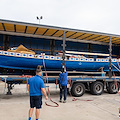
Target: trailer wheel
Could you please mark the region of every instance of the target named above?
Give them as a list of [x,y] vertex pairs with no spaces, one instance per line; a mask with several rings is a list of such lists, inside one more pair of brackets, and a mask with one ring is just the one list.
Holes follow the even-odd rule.
[[76,83],[74,84],[73,85],[71,90],[71,94],[76,97],[78,97],[82,96],[85,92],[85,88],[84,84],[80,83]]
[[[108,85],[107,89],[108,93],[112,94],[116,94],[117,93],[116,84],[115,86],[114,82],[110,82],[112,83],[108,83]],[[118,90],[119,92],[119,84],[117,82]]]
[[90,92],[94,95],[101,95],[102,94],[104,89],[103,84],[102,82],[95,82],[91,84],[90,88]]

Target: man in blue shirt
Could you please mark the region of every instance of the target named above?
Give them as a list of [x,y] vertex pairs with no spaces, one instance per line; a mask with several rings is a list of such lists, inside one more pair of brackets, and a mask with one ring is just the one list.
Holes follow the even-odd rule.
[[60,75],[59,73],[60,83],[61,87],[60,88],[60,102],[62,102],[62,92],[64,89],[64,99],[63,103],[66,103],[67,95],[67,79],[68,73],[67,73],[65,68],[64,67],[61,71]]
[[44,87],[44,83],[41,77],[40,76],[42,75],[42,71],[40,66],[38,66],[36,70],[36,75],[28,80],[28,84],[27,87],[29,92],[30,98],[30,104],[29,115],[29,119],[27,120],[31,120],[31,119],[33,112],[35,106],[36,108],[36,113],[35,111],[36,119],[37,120],[39,119],[40,112],[40,108],[42,107],[42,95],[44,95],[47,101],[48,98],[46,94],[45,88]]

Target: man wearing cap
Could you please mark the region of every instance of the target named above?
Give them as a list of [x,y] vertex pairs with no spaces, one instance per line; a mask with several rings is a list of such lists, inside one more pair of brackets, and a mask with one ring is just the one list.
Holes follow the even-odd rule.
[[27,120],[31,120],[32,115],[33,113],[34,107],[36,107],[35,116],[36,116],[36,120],[39,120],[40,110],[40,109],[42,106],[42,94],[44,95],[46,100],[48,99],[44,86],[44,83],[41,77],[42,73],[41,67],[39,65],[36,70],[36,75],[34,77],[30,78],[29,78],[27,87],[29,92],[30,98],[30,104],[29,115],[29,119]]

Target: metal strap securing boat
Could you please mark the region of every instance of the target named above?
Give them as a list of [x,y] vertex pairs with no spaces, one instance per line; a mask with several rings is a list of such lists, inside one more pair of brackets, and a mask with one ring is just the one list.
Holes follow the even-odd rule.
[[4,94],[8,93],[6,91],[7,87],[6,83],[7,84],[6,78],[9,76],[1,75],[0,74],[0,78],[4,78],[5,82],[4,93]]
[[117,82],[116,77],[114,72],[113,72],[115,84],[117,91],[117,92],[119,95],[120,97],[120,91],[119,93]]
[[[59,107],[59,104],[58,103],[53,101],[51,98],[50,93],[49,86],[47,86],[48,90],[48,93],[50,101],[54,103],[55,104],[57,104],[55,106],[47,104],[47,102],[45,102],[46,105],[52,107]],[[43,57],[43,65],[44,67],[47,80],[47,85],[48,83],[48,78],[46,68],[44,59],[44,55]]]
[[120,71],[113,63],[112,65],[120,72]]

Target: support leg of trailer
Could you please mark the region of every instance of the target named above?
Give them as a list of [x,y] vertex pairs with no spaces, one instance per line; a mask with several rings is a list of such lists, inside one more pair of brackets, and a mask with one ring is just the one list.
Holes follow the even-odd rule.
[[7,86],[8,90],[7,95],[12,95],[11,88],[12,90],[12,84],[8,83]]

